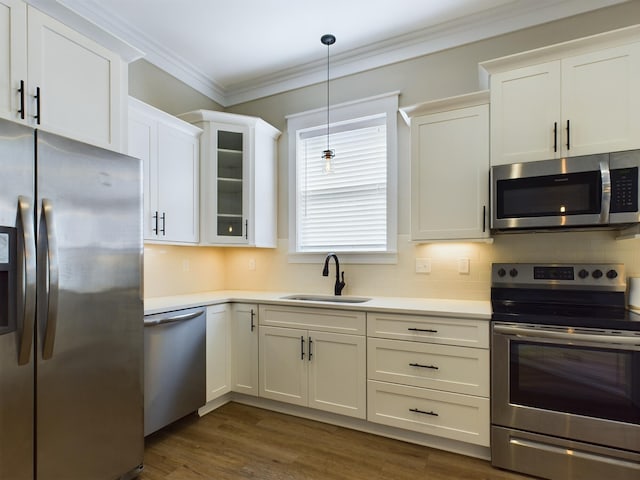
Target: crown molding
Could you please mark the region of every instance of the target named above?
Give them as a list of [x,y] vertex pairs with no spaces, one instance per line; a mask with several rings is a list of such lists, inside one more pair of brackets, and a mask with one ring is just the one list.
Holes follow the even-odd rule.
[[[517,2],[435,26],[412,32],[333,56],[331,62],[331,78],[335,79],[392,64],[555,20],[622,3],[627,0],[520,0]],[[109,11],[96,2],[86,3],[81,0],[30,0],[30,3],[60,4],[101,27],[145,54],[144,59],[167,72],[224,107],[228,107],[272,95],[326,81],[326,62],[322,60],[307,63],[225,88],[216,83],[197,66],[186,62],[174,54],[166,47],[145,36],[116,12]]]

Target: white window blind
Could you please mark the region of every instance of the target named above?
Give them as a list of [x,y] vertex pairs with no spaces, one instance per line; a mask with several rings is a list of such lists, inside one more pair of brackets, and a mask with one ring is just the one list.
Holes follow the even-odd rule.
[[331,172],[327,174],[322,153],[327,147],[326,126],[298,132],[296,159],[297,169],[297,252],[383,252],[388,249],[387,202],[387,146],[386,113],[343,122],[330,128],[330,148],[335,151],[335,156],[331,161]]

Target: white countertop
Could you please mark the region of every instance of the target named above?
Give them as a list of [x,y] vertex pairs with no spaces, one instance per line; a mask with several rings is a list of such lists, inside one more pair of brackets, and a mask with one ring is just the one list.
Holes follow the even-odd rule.
[[334,302],[282,299],[293,292],[275,292],[253,291],[225,290],[171,296],[144,298],[144,311],[146,315],[199,306],[204,306],[232,302],[274,304],[297,306],[378,312],[391,312],[413,314],[485,319],[491,319],[491,306],[490,301],[397,297],[372,297],[369,301],[362,303],[338,303]]

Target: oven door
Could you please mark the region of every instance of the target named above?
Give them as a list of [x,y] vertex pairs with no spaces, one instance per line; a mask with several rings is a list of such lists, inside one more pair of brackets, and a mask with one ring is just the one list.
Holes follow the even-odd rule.
[[501,230],[516,229],[603,225],[609,223],[610,187],[609,158],[607,154],[585,156],[509,165],[494,166],[491,170],[492,200],[492,228]]
[[492,425],[500,426],[633,451],[640,452],[640,332],[604,332],[600,330],[498,322],[492,323]]

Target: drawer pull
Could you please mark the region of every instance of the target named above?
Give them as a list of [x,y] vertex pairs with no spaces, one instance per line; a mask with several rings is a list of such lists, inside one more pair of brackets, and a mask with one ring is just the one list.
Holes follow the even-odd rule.
[[434,333],[438,333],[438,330],[430,329],[411,328],[408,328],[409,331],[423,332]]
[[432,411],[427,412],[427,411],[420,410],[416,408],[412,408],[408,410],[411,412],[429,415],[434,416],[439,416],[438,414]]
[[414,367],[424,368],[438,370],[439,368],[439,367],[432,365],[424,365],[416,363],[410,363],[409,366]]

